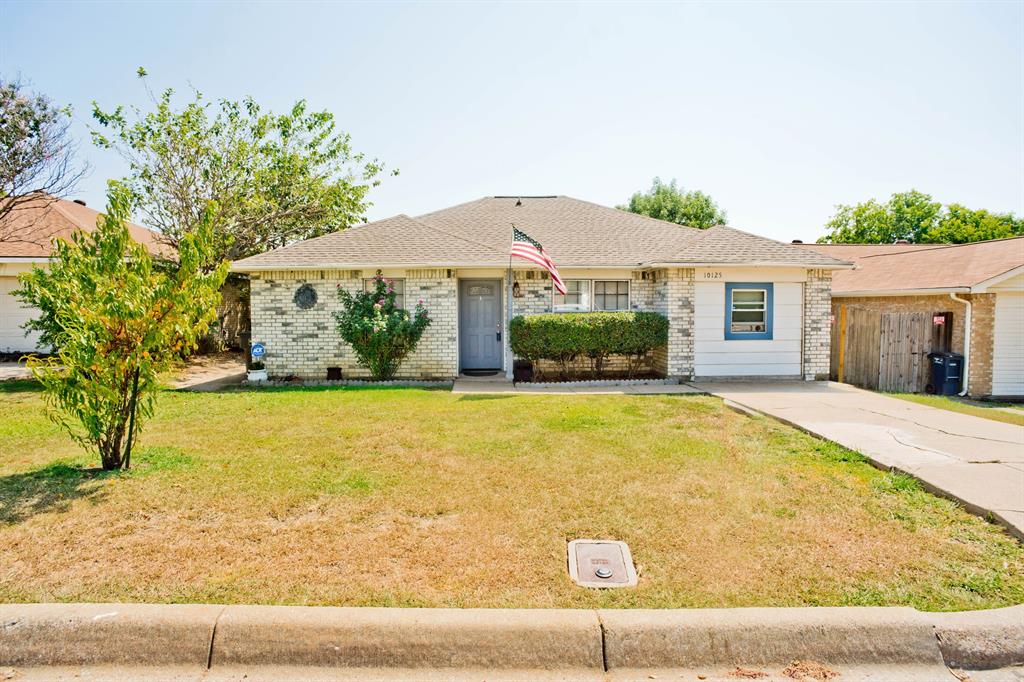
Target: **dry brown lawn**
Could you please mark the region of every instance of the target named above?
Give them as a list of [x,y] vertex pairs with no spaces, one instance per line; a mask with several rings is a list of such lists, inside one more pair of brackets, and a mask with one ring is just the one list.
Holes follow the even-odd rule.
[[[1024,548],[1000,529],[922,491],[911,479],[875,471],[858,456],[767,419],[736,415],[714,398],[693,396],[483,396],[424,390],[288,389],[210,394],[164,393],[154,420],[144,429],[133,472],[107,475],[86,469],[96,463],[43,417],[41,395],[25,382],[0,386],[0,601],[126,601],[490,607],[671,607],[906,604],[925,609],[982,608],[1024,602]],[[596,591],[575,587],[566,576],[565,541],[585,537],[628,541],[641,574],[638,589]]]

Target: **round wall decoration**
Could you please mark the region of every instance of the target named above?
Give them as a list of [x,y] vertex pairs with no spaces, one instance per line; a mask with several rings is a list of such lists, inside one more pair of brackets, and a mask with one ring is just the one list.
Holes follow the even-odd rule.
[[314,307],[317,302],[318,298],[316,290],[309,284],[304,284],[299,287],[294,296],[294,302],[298,308],[305,310]]

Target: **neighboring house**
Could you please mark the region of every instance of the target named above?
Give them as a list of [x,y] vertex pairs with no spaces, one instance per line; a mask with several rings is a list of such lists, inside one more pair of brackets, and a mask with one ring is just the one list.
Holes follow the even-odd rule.
[[[513,315],[587,310],[648,310],[665,314],[670,322],[668,346],[649,357],[649,369],[672,378],[757,376],[814,379],[827,378],[829,366],[829,290],[832,271],[852,266],[837,259],[725,227],[698,230],[562,196],[520,197],[487,197],[417,217],[401,215],[284,247],[233,263],[233,270],[251,276],[252,341],[266,344],[265,364],[271,376],[310,379],[366,377],[347,345],[339,337],[332,313],[340,309],[336,289],[361,290],[378,271],[395,282],[400,304],[411,307],[422,299],[433,321],[416,349],[399,370],[403,378],[449,379],[466,370],[492,369],[511,374],[512,360],[507,341],[508,297],[512,294]],[[522,260],[512,261],[512,290],[507,280],[513,224],[541,243],[557,266],[570,291],[564,297],[555,293],[547,273]]]
[[[90,232],[95,228],[98,212],[87,207],[84,202],[48,198],[22,204],[5,217],[0,232],[4,237],[0,242],[0,353],[27,352],[46,349],[37,348],[38,334],[31,333],[27,336],[21,326],[35,315],[35,309],[25,307],[10,293],[18,288],[17,275],[49,260],[54,239],[68,239],[76,232]],[[157,242],[157,233],[129,223],[129,230],[136,241],[145,245],[154,253],[170,253],[169,248]]]
[[1024,237],[957,245],[926,244],[858,245],[807,244],[800,247],[812,252],[854,262],[857,268],[835,274],[832,287],[834,323],[832,377],[883,390],[922,391],[927,384],[927,353],[932,350],[949,350],[966,355],[967,390],[971,396],[1024,396]]

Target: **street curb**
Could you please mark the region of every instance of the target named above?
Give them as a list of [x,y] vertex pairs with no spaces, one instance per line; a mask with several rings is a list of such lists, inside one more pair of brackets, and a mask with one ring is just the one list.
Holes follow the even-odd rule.
[[991,669],[1024,664],[1024,605],[999,609],[971,612],[936,613],[927,614],[935,629],[935,634],[943,657],[949,667],[967,669]]
[[812,660],[838,666],[890,665],[943,666],[943,661],[931,625],[922,613],[903,607],[813,607],[675,610],[603,610],[599,612],[605,631],[607,669],[721,668],[739,665],[784,667],[795,659]]
[[627,674],[641,670],[704,670],[714,673],[740,666],[780,668],[797,659],[816,661],[840,670],[896,668],[946,674],[945,667],[990,670],[1024,663],[1024,606],[962,613],[923,613],[907,607],[831,607],[651,610],[493,609],[429,609],[128,604],[0,604],[0,665],[20,668],[128,666],[151,669],[167,665],[195,671],[266,670],[276,666],[355,672],[381,671],[466,674],[472,671],[497,671],[509,678],[529,670],[573,678]]
[[365,668],[434,669],[441,668],[594,670],[602,668],[600,625],[593,610],[431,609],[256,606],[230,606],[219,620],[212,650],[211,667],[280,664],[326,667]]
[[0,666],[80,666],[140,664],[149,666],[176,665],[206,667],[209,661],[210,644],[217,619],[225,607],[213,605],[100,604],[0,604]]

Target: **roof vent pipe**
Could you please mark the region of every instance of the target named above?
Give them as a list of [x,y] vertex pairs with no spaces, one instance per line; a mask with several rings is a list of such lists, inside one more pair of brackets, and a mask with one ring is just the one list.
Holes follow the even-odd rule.
[[87,205],[85,201],[80,199],[74,199],[73,202],[82,206],[86,206]]
[[520,197],[519,199],[517,196],[517,202],[516,200],[515,206],[522,206],[522,202]]
[[965,304],[966,308],[965,321],[964,357],[963,380],[963,387],[958,396],[965,396],[968,392],[971,343],[972,315],[972,304],[970,300],[959,298],[956,293],[950,291],[950,297],[954,300]]
[[804,242],[802,240],[798,239],[793,239],[791,243],[794,244],[803,244]]

